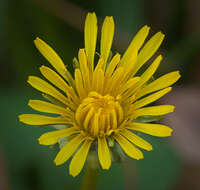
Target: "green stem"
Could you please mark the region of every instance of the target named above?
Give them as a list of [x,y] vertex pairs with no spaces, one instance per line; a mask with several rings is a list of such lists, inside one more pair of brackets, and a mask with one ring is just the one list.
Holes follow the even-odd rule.
[[95,190],[97,185],[98,177],[98,170],[97,168],[93,168],[88,165],[87,166],[85,173],[83,177],[83,182],[82,180],[81,188],[79,189],[84,190]]

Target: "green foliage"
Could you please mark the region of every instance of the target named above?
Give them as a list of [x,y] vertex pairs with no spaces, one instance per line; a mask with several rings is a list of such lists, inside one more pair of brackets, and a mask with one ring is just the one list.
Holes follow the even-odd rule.
[[167,138],[156,138],[145,135],[140,136],[149,142],[153,145],[153,151],[149,152],[144,152],[144,159],[140,161],[136,162],[137,174],[139,175],[138,180],[139,178],[138,185],[138,189],[141,190],[151,189],[156,190],[161,190],[172,189],[176,183],[177,179],[177,176],[180,175],[181,170],[181,166],[180,159],[178,156],[170,146],[167,142]]

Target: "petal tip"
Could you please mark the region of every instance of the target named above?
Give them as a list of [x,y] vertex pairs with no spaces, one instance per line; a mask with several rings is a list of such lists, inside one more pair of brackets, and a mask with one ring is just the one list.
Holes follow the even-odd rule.
[[144,159],[144,155],[142,154],[139,159],[140,160]]
[[35,76],[28,76],[27,82],[30,83],[31,81],[34,77]]
[[169,136],[171,136],[174,130],[170,128],[169,132]]
[[165,36],[165,34],[161,32],[160,33],[160,37],[162,41],[164,40]]
[[144,158],[143,154],[141,155],[134,159],[139,160],[145,159]]
[[112,22],[113,24],[114,21],[113,16],[106,16],[105,19],[105,21]]
[[40,145],[42,145],[41,135],[37,140]]
[[163,58],[164,57],[160,54],[157,59],[159,59],[161,61]]
[[70,167],[69,169],[69,173],[72,177],[76,177],[80,172],[79,170],[79,172],[75,170],[72,170]]
[[147,151],[152,151],[153,149],[152,145],[151,147],[148,148]]
[[96,18],[96,13],[94,12],[88,12],[86,16],[86,19],[94,17],[92,18]]
[[71,172],[68,173],[73,177],[76,177],[78,174]]
[[111,163],[110,163],[106,165],[103,165],[102,168],[104,170],[109,170],[111,166]]
[[33,100],[29,100],[27,105],[31,107],[32,107]]
[[177,73],[177,78],[179,79],[181,76],[180,71],[175,72]]
[[173,112],[174,112],[176,107],[172,105],[171,107],[172,111]]
[[146,25],[143,27],[145,30],[150,30],[150,26]]
[[46,69],[44,68],[48,68],[47,67],[43,65],[42,66],[41,65],[39,69],[41,70],[39,71]]
[[40,44],[38,43],[42,43],[42,40],[38,37],[36,37],[34,41],[33,41],[36,47]]
[[60,163],[55,157],[54,162],[54,164],[57,166],[61,165],[63,163]]
[[26,124],[28,123],[26,122],[28,114],[22,114],[18,116],[19,121]]
[[42,145],[46,145],[44,142],[45,138],[44,140],[45,133],[43,134],[37,139],[39,144]]
[[34,43],[38,41],[39,40],[41,39],[38,37],[37,36],[34,40]]
[[18,116],[19,121],[22,122],[23,122],[23,115],[25,114],[22,114]]
[[161,31],[160,30],[157,34],[163,37],[166,35]]

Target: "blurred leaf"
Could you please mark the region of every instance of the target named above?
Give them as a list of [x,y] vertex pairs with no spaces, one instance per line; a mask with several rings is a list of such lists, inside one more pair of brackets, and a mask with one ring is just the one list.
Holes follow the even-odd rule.
[[33,0],[27,1],[15,1],[9,0],[8,6],[8,10],[6,14],[6,23],[5,27],[6,33],[5,37],[6,45],[10,61],[17,75],[17,80],[25,80],[28,74],[39,73],[38,67],[41,66],[41,62],[48,64],[48,63],[37,50],[34,45],[33,41],[37,36],[40,37],[50,45],[60,56],[68,67],[69,71],[73,71],[72,64],[73,56],[77,56],[77,51],[80,46],[82,37],[79,32],[69,26],[64,22],[40,8]]
[[100,174],[99,176],[97,190],[102,190],[106,189],[115,190],[123,190],[124,188],[124,172],[122,168],[119,163],[112,163],[112,165],[110,169],[108,170],[100,170]]
[[137,170],[138,180],[138,189],[141,190],[151,189],[154,190],[160,190],[173,189],[174,185],[175,185],[179,175],[180,175],[181,169],[181,165],[180,160],[176,153],[167,142],[166,139],[147,136],[148,135],[141,135],[142,137],[153,145],[153,151],[148,152],[144,151],[144,159],[139,161],[135,161],[136,166]]

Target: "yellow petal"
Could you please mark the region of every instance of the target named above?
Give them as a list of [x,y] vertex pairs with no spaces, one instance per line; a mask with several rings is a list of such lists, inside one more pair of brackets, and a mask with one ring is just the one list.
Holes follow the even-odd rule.
[[135,102],[134,105],[135,109],[137,109],[149,104],[155,101],[163,96],[172,90],[171,86],[170,88],[169,86],[168,88],[166,88],[157,92],[142,99]]
[[88,60],[89,66],[90,64],[93,71],[94,66],[94,58],[96,46],[97,36],[97,18],[95,13],[88,13],[86,17],[85,24],[85,29],[84,33],[85,39],[85,47],[86,53]]
[[97,71],[96,69],[94,73],[93,71],[93,78],[92,85],[92,89],[96,91],[97,92],[101,93],[103,89],[104,85],[104,73],[102,69],[98,69]]
[[37,37],[34,41],[35,45],[42,55],[51,63],[53,67],[59,70],[64,70],[66,69],[64,64],[60,57],[57,54],[50,46],[39,38]]
[[[117,117],[118,123],[121,123],[122,122],[124,117],[124,113],[122,108],[120,104],[118,103],[120,102],[115,102],[115,108],[117,113]],[[102,118],[102,120],[103,120],[103,119]]]
[[52,145],[57,143],[59,139],[60,138],[67,137],[80,132],[80,130],[79,132],[76,128],[72,127],[70,128],[68,128],[55,131],[45,133],[39,137],[38,142],[39,140],[39,144],[44,145]]
[[66,68],[62,60],[61,59],[53,49],[46,43],[37,37],[34,41],[35,45],[40,52],[49,62],[58,72],[59,73],[72,85],[73,85],[73,79],[71,75],[67,69]]
[[134,89],[135,91],[141,87],[143,85],[150,79],[157,69],[162,59],[162,57],[163,56],[159,55],[148,68],[141,76],[141,77],[138,83],[137,84],[135,89]]
[[113,74],[111,79],[112,81],[111,85],[106,84],[108,85],[104,88],[107,88],[108,91],[104,90],[108,93],[108,92],[110,93],[113,89],[113,91],[117,90],[117,88],[119,85],[121,81],[122,83],[121,78],[123,77],[124,73],[124,68],[122,67],[120,67],[116,69]]
[[27,82],[32,86],[38,90],[42,92],[50,95],[58,100],[63,103],[67,105],[67,101],[68,102],[65,96],[62,94],[51,85],[47,82],[43,80],[38,77],[34,76],[29,76],[28,80]]
[[159,124],[152,124],[138,123],[134,122],[132,123],[128,126],[126,127],[129,129],[137,131],[148,134],[153,136],[162,137],[167,137],[172,135],[170,134],[174,131],[172,129],[167,126]]
[[160,46],[164,38],[164,34],[163,34],[160,32],[159,32],[155,34],[145,45],[141,50],[139,54],[138,55],[137,61],[134,69],[133,76],[143,65],[143,64],[151,58]]
[[46,116],[41,115],[37,114],[23,114],[19,116],[19,120],[24,123],[31,125],[42,125],[59,124],[71,124],[74,123],[70,120],[66,118],[57,118]]
[[104,63],[104,59],[103,58],[99,58],[98,62],[95,68],[95,72],[96,71],[100,69],[103,69]]
[[68,85],[56,72],[49,68],[45,66],[41,66],[40,69],[40,70],[43,76],[53,84],[64,92],[66,93],[67,92],[69,87]]
[[129,56],[125,59],[122,59],[120,63],[120,66],[123,66],[125,69],[124,78],[123,76],[122,80],[126,81],[132,77],[133,75],[133,70],[134,72],[135,65],[137,58],[138,51],[136,47],[133,46],[133,47],[132,51],[131,51]]
[[126,129],[123,130],[119,133],[124,136],[126,138],[131,142],[137,146],[146,150],[151,151],[152,149],[152,145],[137,135],[130,131]]
[[[50,102],[56,105],[60,106],[64,108],[66,108],[66,105],[59,101],[53,97],[45,93],[42,93],[43,98],[44,98]],[[72,110],[75,110],[76,108],[75,109],[71,107]]]
[[162,76],[149,84],[142,89],[137,95],[137,99],[145,95],[150,93],[167,87],[175,83],[180,77],[180,75],[178,71],[174,71],[176,72],[171,72]]
[[75,137],[62,148],[61,149],[54,160],[54,161],[56,165],[60,165],[67,161],[72,155],[83,141],[84,141],[85,137],[82,136],[82,135],[78,135]]
[[171,105],[161,105],[159,106],[155,106],[147,107],[136,110],[135,110],[134,114],[135,118],[139,117],[140,116],[147,116],[145,115],[154,116],[154,115],[157,116],[163,115],[173,112],[175,107]]
[[113,73],[113,72],[118,64],[119,64],[120,60],[120,54],[117,53],[112,59],[109,65],[108,66],[108,67],[105,74],[106,77],[110,77]]
[[135,88],[136,83],[140,80],[140,77],[134,77],[130,79],[123,85],[122,89],[120,89],[121,94],[124,93],[125,94],[129,94],[129,92],[132,93],[134,88]]
[[28,105],[32,108],[38,111],[42,112],[51,113],[63,115],[68,113],[66,108],[64,108],[60,106],[52,104],[51,103],[39,100],[29,100],[29,101]]
[[149,32],[150,27],[146,26],[145,26],[141,28],[135,36],[131,42],[128,48],[124,54],[121,61],[122,63],[126,61],[124,60],[128,60],[130,56],[133,51],[134,48],[138,48],[136,49],[139,50],[143,44]]
[[87,157],[92,141],[90,140],[85,140],[85,142],[83,144],[73,157],[69,167],[69,171],[70,175],[72,175],[74,177],[78,175],[81,171],[83,167]]
[[113,17],[109,17],[107,16],[104,20],[102,28],[101,37],[101,42],[100,49],[101,57],[103,57],[104,61],[104,68],[103,66],[104,70],[110,53],[110,51],[112,44],[114,33],[114,22]]
[[111,157],[109,149],[107,144],[106,139],[105,137],[99,137],[98,140],[98,156],[100,163],[102,167],[102,169],[106,169],[108,170],[110,168],[111,164]]
[[85,52],[85,50],[84,49],[80,49],[78,53],[79,62],[80,64],[80,68],[82,75],[85,88],[85,89],[89,90],[90,86],[90,81],[92,73],[91,70],[91,63],[89,66],[87,63],[87,58]]
[[83,80],[82,75],[80,71],[80,69],[76,69],[75,72],[75,80],[76,88],[80,98],[83,99],[86,95],[86,93],[84,89]]
[[126,138],[119,134],[115,134],[114,137],[119,144],[122,148],[126,154],[132,158],[139,160],[139,159],[143,159],[143,153],[137,148],[129,141]]
[[137,59],[137,56],[138,50],[136,46],[132,46],[131,49],[130,47],[128,52],[126,52],[126,56],[123,56],[120,62],[120,66],[122,66],[132,68],[134,65]]

